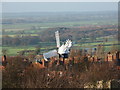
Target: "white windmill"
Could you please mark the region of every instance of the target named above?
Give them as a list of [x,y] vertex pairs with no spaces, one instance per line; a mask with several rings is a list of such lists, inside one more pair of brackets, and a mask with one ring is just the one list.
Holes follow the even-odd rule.
[[59,35],[59,31],[56,31],[55,34],[57,47],[58,50],[53,50],[46,53],[43,53],[43,56],[46,61],[48,61],[51,57],[58,56],[64,58],[68,58],[68,55],[70,51],[70,49],[72,46],[72,41],[68,39],[68,41],[67,39],[64,45],[63,43],[60,47],[60,40]]

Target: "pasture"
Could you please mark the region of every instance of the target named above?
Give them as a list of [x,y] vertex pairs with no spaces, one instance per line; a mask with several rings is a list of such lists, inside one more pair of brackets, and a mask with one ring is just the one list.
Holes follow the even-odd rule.
[[[56,43],[54,42],[47,42],[50,40],[48,39],[55,40],[53,39],[54,37],[52,36],[48,34],[50,34],[48,29],[51,28],[53,28],[49,30],[51,30],[51,32],[54,27],[53,33],[55,29],[56,31],[56,27],[75,28],[83,26],[88,28],[89,30],[89,27],[97,26],[98,28],[95,28],[95,30],[100,29],[100,31],[101,31],[102,26],[103,28],[102,30],[106,29],[107,30],[104,26],[108,26],[108,29],[112,27],[112,30],[115,31],[117,27],[114,25],[117,25],[117,17],[115,17],[116,14],[112,12],[109,12],[109,16],[107,12],[93,13],[87,13],[87,16],[86,13],[76,13],[70,12],[68,13],[33,13],[24,13],[18,14],[12,13],[8,15],[9,14],[5,14],[3,18],[2,31],[2,37],[7,36],[14,37],[12,38],[19,36],[40,36],[42,31],[43,32],[46,31],[43,36],[45,35],[48,36],[47,39],[48,41],[46,41],[46,37],[41,37],[40,41],[38,41],[36,45],[30,45],[24,46],[20,45],[16,46],[7,46],[5,45],[0,47],[2,49],[6,49],[8,54],[8,55],[13,56],[18,54],[17,52],[24,50],[35,50],[36,48],[36,46],[40,45],[41,53],[45,52],[49,50],[57,48],[56,47]],[[89,39],[90,41],[90,37],[85,38],[88,40],[88,41],[84,41],[84,35],[83,38],[82,36],[83,40],[82,42],[78,37],[78,39],[74,41],[78,42],[74,44],[73,47],[78,47],[78,49],[85,48],[93,48],[97,46],[99,44],[104,44],[107,52],[108,49],[109,51],[112,46],[112,44],[117,44],[117,40],[115,38],[111,37],[109,37],[107,42],[104,42],[104,37],[104,35],[100,37],[96,37],[96,41],[90,42],[88,43]],[[90,33],[94,31],[94,28],[93,31],[90,29],[92,31],[86,30],[86,31],[88,35],[93,35]],[[77,37],[77,32],[84,33],[78,29],[75,30],[78,30],[74,35],[75,36]],[[63,36],[66,36],[68,35],[63,32],[61,33],[65,35]],[[103,41],[103,42],[96,42],[98,41]],[[96,32],[92,33],[94,34]],[[64,38],[68,39],[66,37]],[[44,39],[44,41],[41,40]],[[73,31],[74,33],[74,28]],[[48,30],[48,33],[47,31]],[[69,31],[68,32],[69,34]],[[61,42],[62,44],[62,41]]]
[[[2,49],[6,49],[7,50],[7,54],[10,56],[18,55],[17,51],[18,52],[25,50],[35,50],[36,49],[36,45],[29,45],[27,46],[19,46],[13,47],[15,46],[11,47],[13,46],[3,46]],[[56,43],[54,42],[50,43],[46,42],[42,43],[40,43],[41,47],[40,48],[40,52],[41,54],[50,50],[55,49],[56,49],[56,45],[55,47]],[[98,45],[103,43],[97,42],[99,43],[90,43],[78,44],[74,44],[72,48],[75,49],[73,48],[77,47],[77,49],[92,48],[97,48],[97,44]],[[117,44],[117,42],[112,43],[114,42],[106,42],[108,43],[104,43],[104,48],[105,52],[108,52],[112,50],[113,48],[112,47],[116,47],[117,49],[119,45],[115,45],[113,46],[113,44]]]

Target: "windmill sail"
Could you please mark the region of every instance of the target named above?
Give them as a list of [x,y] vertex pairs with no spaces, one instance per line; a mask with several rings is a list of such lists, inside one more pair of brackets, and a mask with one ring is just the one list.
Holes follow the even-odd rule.
[[72,45],[72,41],[68,39],[67,41],[66,39],[66,43],[61,46],[58,50],[58,53],[61,54],[68,54]]
[[46,61],[48,61],[48,59],[52,58],[50,57],[58,56],[57,50],[52,50],[46,53],[43,53],[43,56]]
[[59,35],[59,31],[56,31],[55,34],[57,47],[59,48],[60,46],[60,40]]

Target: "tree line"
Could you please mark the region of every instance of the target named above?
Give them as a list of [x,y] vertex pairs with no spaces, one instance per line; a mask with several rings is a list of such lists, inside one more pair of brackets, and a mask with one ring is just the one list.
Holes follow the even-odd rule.
[[101,37],[103,37],[113,35],[117,35],[117,31],[118,32],[116,27],[114,26],[106,26],[96,27],[98,26],[94,27],[89,27],[89,26],[87,27],[79,27],[75,28],[74,26],[74,28],[62,27],[49,28],[39,33],[36,34],[39,36],[35,36],[24,34],[24,33],[17,35],[13,37],[11,37],[7,35],[5,37],[5,35],[2,37],[3,45],[10,45],[14,46],[23,45],[35,45],[39,43],[40,42],[55,42],[55,37],[54,32],[58,30],[59,32],[60,30],[60,37],[61,41],[65,41],[66,39],[70,39],[74,41],[75,42],[95,42],[96,38]]
[[2,43],[4,47],[4,45],[13,46],[26,45],[34,45],[36,44],[41,40],[37,37],[39,36],[22,36],[24,37],[16,36],[17,37],[4,36],[2,39]]

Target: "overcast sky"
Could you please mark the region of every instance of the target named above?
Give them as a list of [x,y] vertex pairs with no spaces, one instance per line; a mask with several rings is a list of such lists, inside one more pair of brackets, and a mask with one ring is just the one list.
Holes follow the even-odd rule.
[[13,2],[3,2],[2,5],[2,11],[5,12],[59,12],[74,11],[117,11],[118,7],[118,3],[116,2],[83,2],[85,3],[81,2],[15,2],[17,3]]

